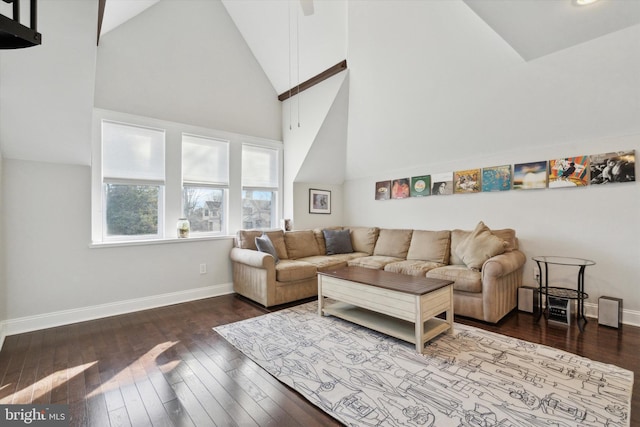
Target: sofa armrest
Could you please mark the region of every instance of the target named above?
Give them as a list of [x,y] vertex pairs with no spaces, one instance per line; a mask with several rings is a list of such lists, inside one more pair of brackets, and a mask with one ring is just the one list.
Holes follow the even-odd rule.
[[483,290],[482,294],[483,316],[483,320],[491,323],[495,323],[517,306],[517,289],[522,285],[523,267],[526,261],[526,256],[520,250],[514,250],[491,258],[484,263],[482,271],[482,284]]
[[521,268],[526,263],[526,257],[522,251],[514,250],[490,258],[483,264],[482,271],[482,278],[483,282],[490,277],[497,278],[505,276]]
[[231,249],[230,257],[232,261],[247,265],[252,267],[270,270],[275,270],[275,260],[273,256],[267,253],[249,249],[244,249],[235,247]]

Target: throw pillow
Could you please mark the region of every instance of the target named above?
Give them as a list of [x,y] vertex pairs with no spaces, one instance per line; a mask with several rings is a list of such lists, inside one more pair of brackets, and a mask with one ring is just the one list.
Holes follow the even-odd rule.
[[352,253],[353,249],[351,241],[350,231],[349,229],[341,230],[334,230],[324,229],[323,233],[325,240],[326,250],[326,254],[329,255]]
[[255,238],[255,243],[258,251],[262,252],[267,253],[273,256],[276,264],[280,261],[276,250],[269,236],[263,233],[262,235]]
[[480,271],[485,261],[494,256],[504,253],[506,244],[504,240],[492,234],[490,229],[481,221],[470,235],[456,247],[455,253],[464,263],[469,268],[476,271]]

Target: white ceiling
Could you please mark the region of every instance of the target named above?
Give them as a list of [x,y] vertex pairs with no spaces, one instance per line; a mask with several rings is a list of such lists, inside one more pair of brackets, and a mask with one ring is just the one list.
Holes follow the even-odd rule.
[[640,0],[601,0],[589,5],[580,6],[573,0],[462,0],[499,35],[525,60],[529,61],[628,27],[640,23]]
[[[347,44],[348,0],[221,0],[236,25],[268,77],[277,93],[281,93],[347,58]],[[588,6],[578,6],[575,0],[461,0],[471,9],[525,60],[529,61],[640,23],[640,0],[601,0]],[[160,0],[107,0],[102,33],[107,32],[150,7]],[[306,16],[304,11],[313,12]],[[400,8],[402,2],[396,2]]]
[[106,0],[104,13],[100,36],[105,34],[144,11],[161,0]]
[[[343,59],[347,59],[348,0],[314,0],[314,14],[305,17],[297,0],[221,0],[278,93],[284,92],[297,82],[296,37],[299,33],[300,62],[299,67],[299,82],[303,81],[325,70]],[[524,60],[529,61],[640,23],[640,0],[603,0],[587,6],[578,6],[574,0],[461,0],[515,50]],[[368,1],[393,1],[402,8],[402,2],[394,0],[363,0]],[[291,42],[292,52],[287,50]]]

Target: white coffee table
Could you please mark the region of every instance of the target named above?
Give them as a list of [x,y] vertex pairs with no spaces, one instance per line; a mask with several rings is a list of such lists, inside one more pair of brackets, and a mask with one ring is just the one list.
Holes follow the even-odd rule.
[[[332,315],[411,343],[415,343],[417,352],[422,353],[426,342],[440,334],[453,332],[453,281],[412,276],[359,267],[347,267],[318,273],[318,315]],[[324,303],[327,297],[336,301],[329,304]],[[440,313],[445,313],[445,319],[437,318]]]

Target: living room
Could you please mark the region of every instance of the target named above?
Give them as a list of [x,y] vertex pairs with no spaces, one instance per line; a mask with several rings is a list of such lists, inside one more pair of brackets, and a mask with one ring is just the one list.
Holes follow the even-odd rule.
[[[299,62],[310,77],[346,58],[349,69],[281,103],[276,89],[233,19],[233,2],[190,1],[187,7],[163,0],[95,41],[98,2],[40,2],[39,30],[43,35],[43,46],[0,53],[0,213],[0,343],[9,335],[163,305],[232,293],[232,276],[229,256],[235,231],[241,227],[240,215],[229,215],[228,237],[140,245],[97,245],[92,242],[92,152],[95,141],[94,108],[282,142],[284,157],[281,218],[291,218],[295,229],[348,225],[425,229],[472,229],[481,220],[492,228],[514,228],[526,258],[523,283],[533,287],[535,255],[561,255],[593,259],[597,264],[586,269],[587,315],[596,316],[599,296],[622,298],[624,325],[640,326],[640,296],[635,283],[640,271],[639,187],[636,182],[571,189],[544,189],[377,201],[373,193],[377,181],[467,169],[640,149],[640,28],[637,8],[629,17],[630,23],[527,61],[464,2],[315,2],[314,19],[320,19],[325,11],[340,22],[329,38],[339,46],[327,55],[310,50]],[[331,190],[331,215],[309,214],[308,189]],[[321,43],[300,38],[300,51]],[[281,76],[287,83],[299,78],[294,74]],[[327,62],[313,65],[313,57],[328,58]],[[168,230],[178,218],[167,215]],[[207,264],[207,274],[200,274],[200,264]],[[298,22],[304,35],[305,16]],[[575,283],[569,272],[562,280]]]

